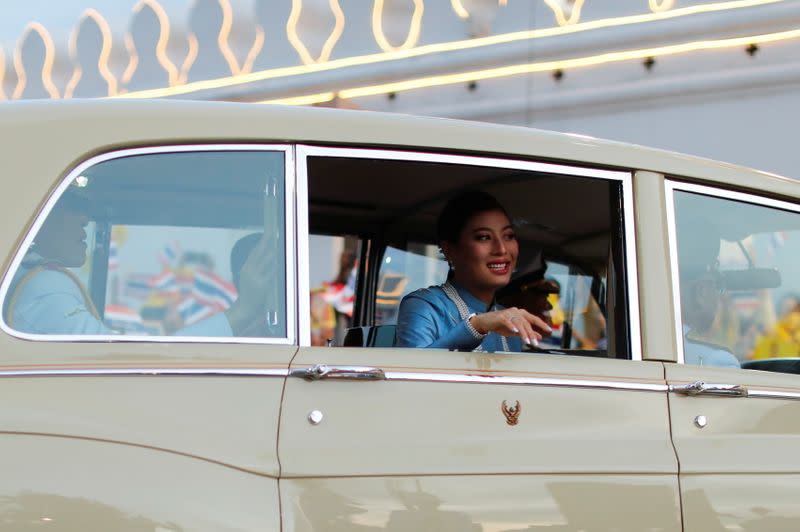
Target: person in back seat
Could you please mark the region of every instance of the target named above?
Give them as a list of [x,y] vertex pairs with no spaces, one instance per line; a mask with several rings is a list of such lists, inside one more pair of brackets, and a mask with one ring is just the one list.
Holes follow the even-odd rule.
[[[83,283],[70,269],[79,268],[87,261],[86,231],[92,199],[82,187],[72,183],[57,202],[37,233],[13,279],[4,304],[4,317],[9,326],[25,333],[76,335],[104,335],[118,333],[103,321]],[[264,238],[259,238],[244,261],[239,272],[242,289],[239,296],[229,308],[203,320],[173,332],[177,336],[241,336],[252,327],[253,323],[263,320],[263,309],[272,254]]]
[[508,284],[517,262],[518,245],[514,228],[505,210],[493,196],[479,190],[468,190],[452,198],[442,210],[437,223],[438,242],[450,266],[447,280],[443,285],[420,289],[409,294],[401,301],[397,324],[397,345],[404,347],[426,347],[473,351],[521,351],[524,344],[537,345],[543,334],[548,334],[552,329],[540,318],[521,308],[504,308],[495,302],[496,291]]

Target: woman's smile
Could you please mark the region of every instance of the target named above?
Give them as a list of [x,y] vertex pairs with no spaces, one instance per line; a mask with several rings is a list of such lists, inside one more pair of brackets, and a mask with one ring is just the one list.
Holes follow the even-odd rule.
[[488,266],[491,272],[496,275],[500,275],[504,276],[509,273],[510,269],[510,261],[503,261],[499,262],[489,262]]

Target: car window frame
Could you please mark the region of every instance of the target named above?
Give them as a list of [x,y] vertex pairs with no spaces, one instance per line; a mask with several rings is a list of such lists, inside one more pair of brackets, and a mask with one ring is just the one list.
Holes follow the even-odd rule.
[[736,191],[719,187],[681,181],[674,177],[665,176],[664,185],[666,206],[668,244],[673,310],[673,323],[676,343],[673,347],[677,356],[675,363],[685,365],[685,357],[683,341],[684,336],[682,326],[679,272],[675,202],[675,191],[700,194],[714,198],[742,202],[770,208],[775,208],[792,212],[800,215],[800,204],[759,195],[749,192]]
[[453,164],[540,172],[569,177],[583,177],[618,182],[622,187],[622,216],[624,244],[625,292],[627,311],[630,361],[643,361],[636,244],[634,206],[633,172],[629,170],[593,167],[511,158],[505,155],[490,156],[446,153],[396,148],[341,147],[301,144],[295,146],[297,206],[297,264],[299,345],[303,347],[310,346],[309,300],[310,296],[308,236],[309,232],[308,185],[308,157],[331,157],[372,159]]
[[0,315],[0,330],[13,337],[40,342],[109,342],[142,343],[195,343],[289,345],[297,345],[297,308],[295,296],[297,289],[296,269],[295,214],[294,202],[296,178],[294,145],[286,143],[222,143],[201,144],[149,145],[138,147],[113,150],[92,156],[78,163],[61,177],[26,230],[0,283],[0,303],[5,302],[12,280],[33,240],[59,199],[75,178],[91,167],[110,160],[143,155],[200,152],[234,152],[239,151],[280,152],[284,153],[284,235],[286,259],[285,263],[286,335],[282,337],[154,336],[143,336],[120,334],[89,335],[85,334],[51,334],[29,333],[16,330],[5,321],[5,316]]

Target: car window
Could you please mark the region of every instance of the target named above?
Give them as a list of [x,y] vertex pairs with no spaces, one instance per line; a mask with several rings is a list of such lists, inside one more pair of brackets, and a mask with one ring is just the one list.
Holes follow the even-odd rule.
[[676,245],[674,257],[678,268],[679,322],[685,363],[725,367],[739,367],[797,372],[795,359],[800,356],[800,214],[780,207],[792,207],[786,204],[764,205],[676,189],[674,197]]
[[21,254],[3,302],[4,321],[18,332],[37,335],[114,336],[250,337],[287,338],[284,170],[284,152],[261,150],[192,150],[167,153],[131,152],[86,166],[61,186],[61,193]]
[[629,284],[637,277],[630,274],[636,262],[625,259],[632,251],[630,229],[625,221],[631,213],[623,209],[627,173],[582,169],[572,169],[535,163],[480,160],[480,164],[470,164],[472,158],[428,155],[415,160],[411,154],[387,152],[386,159],[367,149],[349,158],[346,148],[337,157],[334,149],[319,148],[325,154],[309,156],[299,164],[307,164],[309,225],[312,233],[322,230],[341,235],[352,233],[368,244],[359,272],[363,276],[357,284],[353,320],[343,342],[334,345],[377,347],[397,345],[396,327],[401,301],[413,291],[446,283],[448,270],[437,241],[437,217],[449,198],[466,189],[477,189],[497,199],[509,214],[520,249],[510,283],[495,294],[498,305],[527,308],[551,323],[554,331],[536,350],[559,350],[581,355],[615,358],[638,358],[630,342],[638,336],[638,310],[632,312]]

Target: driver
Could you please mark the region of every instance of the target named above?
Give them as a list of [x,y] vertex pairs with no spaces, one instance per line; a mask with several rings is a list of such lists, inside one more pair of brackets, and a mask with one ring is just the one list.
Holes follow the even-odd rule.
[[720,237],[707,220],[684,220],[678,226],[678,252],[684,357],[687,364],[740,368],[740,362],[727,348],[700,339],[710,331],[719,311],[724,284],[719,268]]

